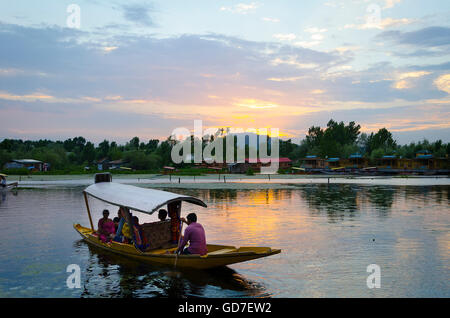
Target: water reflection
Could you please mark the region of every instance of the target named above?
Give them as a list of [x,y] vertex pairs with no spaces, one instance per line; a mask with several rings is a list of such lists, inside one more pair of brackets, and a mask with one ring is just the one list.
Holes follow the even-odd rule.
[[6,200],[9,194],[10,195],[16,196],[18,195],[18,191],[17,188],[13,188],[15,189],[7,190],[0,189],[0,204],[1,204],[6,201]]
[[359,215],[358,204],[358,193],[361,189],[353,185],[338,185],[340,184],[324,185],[308,185],[300,188],[302,196],[310,208],[310,214],[314,216],[318,216],[324,213],[327,215],[329,222],[333,223],[342,221],[346,218],[353,218]]
[[[389,217],[396,199],[395,194],[403,192],[408,199],[408,191],[399,187],[387,186],[362,186],[342,184],[338,184],[324,185],[320,184],[318,185],[310,185],[299,187],[303,197],[311,210],[310,214],[316,216],[324,214],[328,217],[329,222],[332,223],[354,218],[361,215],[361,211],[365,210],[367,206],[372,207],[377,213],[378,217],[384,218]],[[414,199],[418,199],[417,190],[410,193],[414,195]],[[422,193],[424,198],[428,196],[428,193]],[[442,189],[440,197],[443,196]]]
[[376,186],[365,191],[366,192],[370,202],[378,209],[376,209],[378,216],[383,217],[388,217],[391,211],[394,201],[395,188],[393,187]]
[[[207,209],[183,203],[183,213],[196,212],[205,228],[208,242],[239,246],[269,246],[283,249],[283,253],[262,259],[232,265],[228,268],[211,271],[190,271],[142,264],[91,246],[81,240],[72,227],[72,223],[89,224],[82,196],[83,187],[70,187],[54,189],[20,189],[15,197],[11,191],[0,198],[0,296],[6,297],[252,297],[450,297],[450,286],[447,278],[450,268],[450,186],[403,186],[343,184],[304,184],[291,189],[259,189],[247,190],[170,189],[166,190],[199,197],[209,205]],[[373,263],[381,266],[383,275],[382,288],[375,291],[366,288],[366,266]],[[83,289],[70,291],[66,286],[67,274],[65,270],[68,264],[80,264]],[[102,206],[93,205],[92,213],[95,220],[101,217]]]
[[404,196],[405,200],[415,200],[424,204],[432,203],[443,204],[450,204],[450,186],[430,186],[428,187],[405,187],[404,192]]
[[162,190],[173,192],[187,194],[193,196],[201,197],[204,201],[217,207],[225,207],[230,204],[234,204],[237,202],[247,204],[247,203],[254,204],[273,204],[285,200],[289,201],[292,196],[292,191],[284,189],[271,189],[249,190],[219,189],[204,190],[196,189],[178,189],[168,188]]
[[[81,240],[76,242],[74,246],[80,252],[87,247],[89,252],[87,266],[86,266],[81,297],[164,297],[175,298],[198,297],[222,297],[225,290],[231,293],[227,297],[269,297],[262,285],[247,279],[228,267],[201,271],[146,264],[123,257],[90,245]],[[215,287],[217,291],[217,295],[212,294]]]

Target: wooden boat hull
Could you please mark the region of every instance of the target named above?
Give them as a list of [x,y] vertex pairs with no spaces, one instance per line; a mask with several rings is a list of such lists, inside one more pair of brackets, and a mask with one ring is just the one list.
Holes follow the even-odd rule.
[[74,228],[81,236],[84,240],[93,245],[111,252],[125,256],[147,263],[159,264],[173,266],[181,267],[200,269],[205,269],[224,266],[269,256],[280,253],[281,249],[272,249],[269,247],[243,247],[237,248],[233,246],[214,245],[210,244],[207,245],[208,250],[208,254],[204,256],[196,255],[178,255],[178,257],[174,254],[175,248],[167,249],[159,249],[146,252],[142,252],[138,250],[132,245],[115,242],[107,243],[103,243],[98,237],[94,235],[92,230],[75,223]]

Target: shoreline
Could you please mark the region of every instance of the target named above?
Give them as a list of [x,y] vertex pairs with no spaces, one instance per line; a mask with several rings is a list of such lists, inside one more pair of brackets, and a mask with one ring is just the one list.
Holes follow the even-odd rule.
[[[134,175],[113,175],[113,182],[115,182],[159,188],[187,188],[210,189],[260,189],[295,188],[302,185],[311,184],[346,184],[400,186],[446,186],[450,185],[450,178],[446,176],[375,176],[327,175],[271,175],[269,180],[269,175],[257,175],[251,176],[231,174],[223,175],[218,175],[192,176],[174,176],[170,177],[166,175],[145,175],[138,174]],[[40,175],[36,176],[8,176],[8,182],[19,182],[18,188],[62,187],[85,186],[89,185],[93,183],[93,175]]]

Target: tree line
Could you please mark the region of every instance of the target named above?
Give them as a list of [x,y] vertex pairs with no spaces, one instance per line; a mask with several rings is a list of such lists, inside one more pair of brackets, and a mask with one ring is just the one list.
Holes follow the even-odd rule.
[[[171,158],[171,151],[175,141],[171,135],[165,140],[151,139],[147,141],[143,141],[136,137],[122,145],[114,141],[105,140],[96,145],[82,137],[70,138],[64,141],[40,140],[36,141],[16,139],[5,139],[0,142],[0,168],[13,159],[30,158],[50,163],[52,170],[77,171],[82,170],[87,166],[93,166],[95,162],[101,159],[116,160],[122,159],[127,162],[127,166],[137,170],[156,170],[168,165],[173,165]],[[324,158],[338,157],[347,159],[351,154],[358,153],[372,160],[380,158],[384,155],[395,155],[406,158],[413,158],[418,151],[428,150],[436,157],[444,157],[450,153],[450,143],[444,143],[440,140],[430,142],[426,139],[405,145],[398,145],[393,136],[385,127],[369,134],[360,132],[361,126],[352,121],[346,125],[343,121],[337,122],[331,119],[326,127],[314,126],[310,127],[306,136],[298,145],[290,140],[279,140],[279,157],[287,157],[295,162],[309,155],[314,155]],[[215,138],[210,136],[202,140],[202,147],[204,147]],[[223,132],[223,128],[218,130]],[[223,137],[222,133],[219,138]]]
[[372,161],[385,155],[393,155],[404,158],[414,158],[419,151],[427,150],[435,157],[444,157],[450,153],[450,143],[443,143],[442,140],[431,142],[425,139],[405,145],[398,145],[391,132],[385,128],[381,128],[377,132],[365,133],[360,132],[361,127],[353,121],[346,125],[344,122],[337,122],[331,119],[325,128],[317,127],[314,126],[309,129],[305,139],[301,143],[299,147],[302,148],[301,155],[316,155],[323,158],[330,157],[348,158],[352,154],[358,153],[368,158]]
[[97,161],[104,158],[110,160],[117,160],[122,159],[130,164],[133,169],[140,170],[146,170],[157,169],[170,162],[170,153],[172,146],[169,139],[162,142],[156,139],[151,139],[146,143],[140,141],[138,137],[134,137],[128,142],[123,145],[116,144],[118,142],[105,140],[101,142],[96,146],[92,142],[88,141],[83,137],[75,137],[63,141],[41,140],[36,141],[15,139],[4,139],[0,144],[0,163],[2,167],[8,162],[14,159],[30,158],[42,161],[50,164],[52,170],[64,170],[69,171],[84,170],[84,167],[91,166]]

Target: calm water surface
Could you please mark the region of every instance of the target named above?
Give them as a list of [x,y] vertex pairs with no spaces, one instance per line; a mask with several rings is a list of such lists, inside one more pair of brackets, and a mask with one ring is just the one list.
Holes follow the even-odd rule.
[[[73,223],[89,224],[82,195],[82,187],[20,189],[15,193],[0,194],[0,297],[197,297],[450,297],[450,186],[397,186],[342,184],[300,184],[294,189],[239,190],[235,189],[168,189],[168,191],[183,193],[199,197],[208,204],[208,210],[185,203],[182,213],[196,212],[205,228],[208,242],[241,246],[269,246],[283,249],[281,254],[212,271],[175,271],[171,268],[145,265],[88,246],[71,227]],[[68,289],[66,267],[70,264],[78,264],[81,269],[82,289]],[[369,264],[378,264],[381,269],[381,289],[368,289],[366,283],[367,275],[366,269]],[[104,203],[91,199],[95,219],[100,218]],[[153,221],[156,217],[139,215],[141,221]]]

